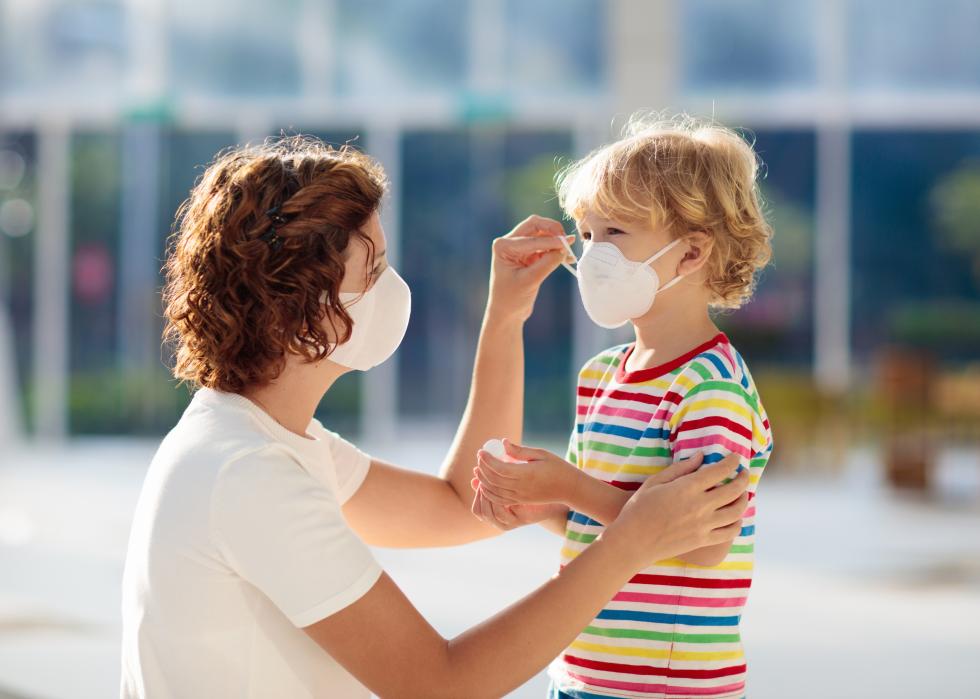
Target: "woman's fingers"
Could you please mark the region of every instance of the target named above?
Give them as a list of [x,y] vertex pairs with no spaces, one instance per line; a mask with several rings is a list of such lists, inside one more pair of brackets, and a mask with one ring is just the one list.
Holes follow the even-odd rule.
[[[702,466],[696,473],[691,476],[699,487],[705,490],[711,489],[728,478],[735,472],[739,465],[739,455],[735,453],[730,453],[723,459],[717,463],[706,466]],[[737,497],[737,494],[731,498]]]
[[650,478],[655,483],[668,483],[684,475],[694,472],[702,465],[704,457],[704,453],[699,451],[687,459],[673,463],[666,468]]
[[710,503],[714,508],[719,509],[737,500],[740,496],[746,492],[750,484],[749,474],[747,469],[743,469],[729,482],[719,486],[712,488],[709,494],[711,496]]
[[494,241],[493,248],[495,254],[503,259],[526,266],[538,260],[543,253],[562,251],[564,253],[564,247],[557,236],[543,236],[541,237],[499,238]]
[[749,498],[747,493],[742,493],[735,501],[716,510],[714,518],[714,527],[720,527],[727,526],[736,522],[740,522],[748,506]]
[[522,221],[509,232],[505,237],[509,238],[527,236],[555,236],[564,235],[565,231],[563,225],[557,220],[537,215],[531,215]]
[[714,545],[726,542],[731,542],[739,536],[742,528],[742,521],[738,520],[735,522],[723,527],[716,528],[709,533],[708,540],[706,545]]

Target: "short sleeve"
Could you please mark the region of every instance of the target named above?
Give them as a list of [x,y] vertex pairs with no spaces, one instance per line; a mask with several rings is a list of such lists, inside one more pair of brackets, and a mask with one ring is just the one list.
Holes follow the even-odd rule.
[[363,483],[370,469],[371,457],[356,446],[336,433],[327,429],[318,421],[314,420],[314,426],[318,437],[324,440],[328,446],[336,477],[337,489],[337,498],[341,505],[347,502]]
[[578,461],[578,426],[577,424],[570,435],[565,457],[566,461],[567,461],[574,465],[579,466]]
[[704,465],[716,463],[732,452],[738,453],[741,468],[753,468],[750,489],[754,491],[758,481],[758,458],[767,453],[767,431],[757,398],[736,382],[728,380],[709,380],[698,384],[687,392],[670,418],[672,452],[675,461],[689,458],[699,451],[704,452]]
[[230,566],[243,578],[260,590],[298,627],[305,627],[333,614],[354,602],[369,590],[380,576],[381,569],[367,546],[348,526],[342,515],[338,499],[329,487],[309,474],[284,451],[273,446],[234,459],[223,466],[215,482],[211,503],[212,529],[215,540]]

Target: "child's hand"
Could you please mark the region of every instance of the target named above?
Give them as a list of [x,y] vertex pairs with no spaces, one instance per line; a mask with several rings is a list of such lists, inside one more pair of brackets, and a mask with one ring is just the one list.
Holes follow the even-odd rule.
[[563,505],[557,503],[539,504],[527,504],[503,505],[497,504],[488,499],[478,481],[475,477],[470,483],[476,493],[471,510],[476,517],[502,530],[507,531],[523,526],[540,522],[555,516],[564,516],[567,512],[567,508]]
[[527,463],[510,463],[501,460],[484,450],[478,452],[478,466],[473,470],[484,497],[495,505],[508,506],[523,504],[558,503],[567,504],[573,500],[578,481],[583,474],[572,464],[545,450],[519,446],[504,439],[504,446],[508,457]]

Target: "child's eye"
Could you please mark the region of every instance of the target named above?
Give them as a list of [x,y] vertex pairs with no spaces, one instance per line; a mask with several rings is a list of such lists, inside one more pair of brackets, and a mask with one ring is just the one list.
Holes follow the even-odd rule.
[[622,229],[613,228],[609,228],[607,231],[608,235],[612,236],[617,235],[625,235],[625,231],[620,230]]
[[591,232],[585,231],[581,231],[580,235],[583,239],[583,240],[587,241],[591,240],[592,235]]

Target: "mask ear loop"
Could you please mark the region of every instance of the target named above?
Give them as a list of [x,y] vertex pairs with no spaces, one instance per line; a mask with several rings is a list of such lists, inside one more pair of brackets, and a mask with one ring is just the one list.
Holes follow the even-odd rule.
[[[576,260],[576,265],[578,261],[574,251],[571,247],[566,237],[563,234],[560,239],[565,248],[571,257]],[[563,259],[561,263],[574,277],[578,278],[578,273],[576,268],[572,267],[570,263]]]
[[[661,257],[674,247],[682,242],[684,237],[676,239],[657,252],[643,263],[643,266],[647,266]],[[680,282],[686,275],[678,274],[671,280],[659,288],[659,292],[665,291]]]

